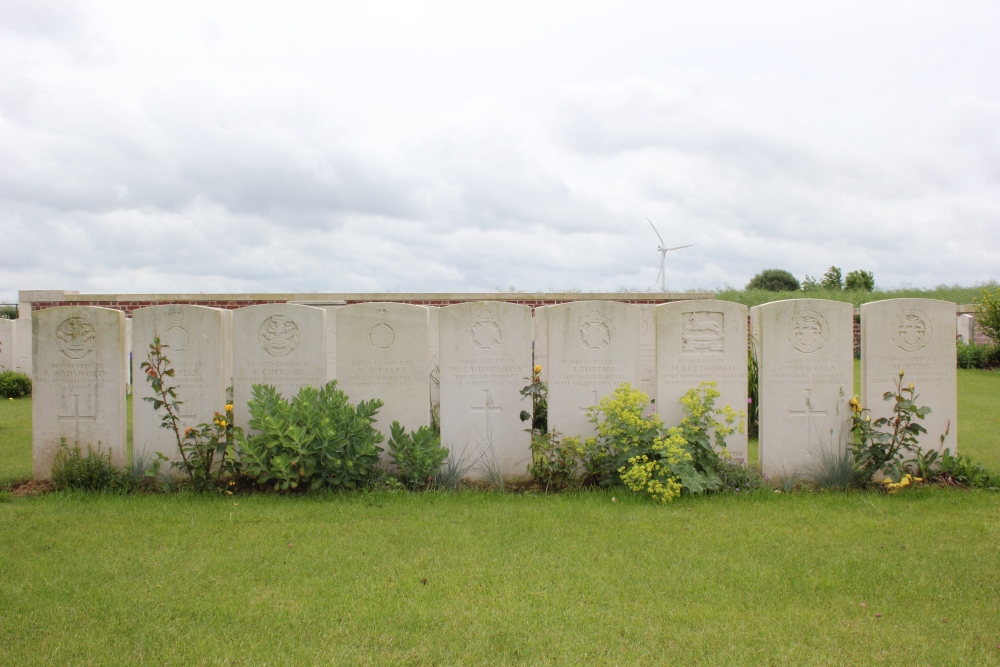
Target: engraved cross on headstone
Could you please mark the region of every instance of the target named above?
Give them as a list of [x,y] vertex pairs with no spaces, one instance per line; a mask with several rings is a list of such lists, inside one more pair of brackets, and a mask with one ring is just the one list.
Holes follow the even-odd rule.
[[63,399],[64,405],[72,405],[72,414],[64,415],[65,414],[56,415],[59,422],[73,422],[75,435],[74,440],[74,444],[80,444],[80,436],[81,422],[97,422],[96,405],[93,414],[81,414],[79,402],[80,397],[77,393],[69,395],[63,395]]
[[582,415],[586,415],[591,409],[596,407],[599,402],[597,389],[591,389],[592,399],[593,403],[589,406],[580,406],[580,411]]
[[502,412],[502,407],[495,405],[490,391],[484,388],[484,405],[480,407],[470,406],[472,413],[481,412],[484,414],[485,429],[483,434],[484,442],[492,444],[493,442],[492,412]]

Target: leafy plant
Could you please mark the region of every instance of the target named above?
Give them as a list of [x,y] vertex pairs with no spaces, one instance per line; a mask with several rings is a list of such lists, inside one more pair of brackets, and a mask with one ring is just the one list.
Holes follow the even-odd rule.
[[720,457],[715,471],[720,483],[718,491],[737,493],[747,493],[771,487],[767,477],[756,466],[734,459]]
[[1000,287],[993,289],[983,289],[980,299],[975,304],[975,313],[976,323],[993,341],[995,345],[1000,345]]
[[820,281],[813,277],[807,274],[802,282],[801,287],[802,291],[807,292],[814,292],[819,291],[822,287]]
[[939,458],[940,470],[937,476],[943,481],[947,483],[992,490],[1000,490],[1000,475],[992,474],[979,463],[974,462],[969,455],[952,455],[949,449],[945,449]]
[[359,402],[356,407],[350,404],[345,393],[337,388],[335,379],[319,389],[309,386],[303,387],[290,403],[271,385],[253,385],[249,425],[256,433],[248,437],[238,433],[237,441],[245,472],[259,484],[267,484],[278,490],[333,488],[355,488],[363,485],[378,461],[383,437],[372,425],[382,402],[377,399]]
[[918,406],[915,402],[917,396],[912,382],[904,386],[904,369],[898,372],[896,392],[885,392],[883,400],[893,401],[892,416],[879,418],[872,422],[870,411],[861,407],[856,397],[850,401],[853,409],[853,430],[856,436],[854,455],[865,481],[871,480],[875,473],[880,472],[891,478],[893,482],[899,482],[905,471],[903,460],[904,452],[915,453],[918,449],[918,437],[928,431],[918,422],[932,411],[928,406]]
[[52,469],[52,482],[58,490],[73,489],[91,491],[126,491],[129,487],[129,477],[112,465],[110,452],[102,453],[99,446],[95,451],[89,444],[85,455],[77,443],[72,447],[68,446],[65,438],[60,438],[60,447],[55,456]]
[[858,291],[873,292],[875,288],[875,283],[873,273],[863,270],[856,270],[848,273],[845,278],[844,285],[845,289],[849,290]]
[[757,289],[775,292],[778,291],[798,291],[800,288],[800,283],[790,272],[780,269],[766,269],[755,275],[746,285],[747,290]]
[[410,488],[426,487],[433,483],[449,453],[448,449],[441,446],[440,435],[428,426],[422,426],[415,431],[408,434],[398,421],[394,421],[390,428],[391,433],[388,445],[390,461],[397,467],[399,475]]
[[555,491],[564,490],[579,483],[579,475],[581,468],[581,461],[584,451],[579,438],[575,437],[560,438],[559,433],[533,431],[531,442],[532,461],[528,471],[534,480],[547,491]]
[[0,373],[0,398],[7,398],[20,399],[31,395],[31,380],[26,374],[10,370],[6,370]]
[[17,306],[12,304],[0,304],[0,319],[17,319],[18,317]]
[[524,409],[520,413],[521,421],[531,421],[531,431],[543,434],[547,432],[547,384],[541,380],[540,375],[542,369],[541,365],[535,365],[529,383],[519,391],[523,398],[531,398],[532,409],[530,413]]
[[843,282],[841,270],[839,267],[831,266],[824,274],[823,278],[820,284],[822,289],[838,291],[843,289]]

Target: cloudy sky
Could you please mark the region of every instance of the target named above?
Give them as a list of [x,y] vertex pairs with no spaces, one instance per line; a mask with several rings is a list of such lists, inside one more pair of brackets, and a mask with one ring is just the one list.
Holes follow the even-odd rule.
[[816,276],[832,265],[873,271],[879,286],[969,284],[1000,278],[1000,2],[518,2],[212,2],[0,0],[0,300],[14,299],[20,289],[74,289],[83,292],[380,291],[609,290],[653,287],[660,262],[650,218],[670,245],[695,244],[668,255],[668,290],[741,286],[758,270],[774,267]]

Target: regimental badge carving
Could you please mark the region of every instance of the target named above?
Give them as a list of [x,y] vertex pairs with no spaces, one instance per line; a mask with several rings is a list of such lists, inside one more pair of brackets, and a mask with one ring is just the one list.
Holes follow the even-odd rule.
[[724,312],[690,311],[682,313],[683,321],[681,336],[681,350],[685,353],[695,353],[724,352]]
[[910,352],[918,350],[924,347],[930,342],[932,335],[932,324],[926,314],[917,310],[907,310],[897,315],[890,330],[893,340],[900,349]]
[[300,335],[298,326],[294,321],[284,315],[274,315],[265,319],[260,326],[258,334],[258,342],[262,349],[271,356],[280,357],[286,356],[296,349],[299,343]]
[[597,310],[593,310],[586,317],[581,318],[579,329],[574,339],[578,347],[587,352],[599,352],[609,350],[615,338],[615,328],[611,321]]
[[176,352],[182,351],[186,349],[190,340],[190,334],[186,329],[180,326],[172,326],[165,332],[163,342],[168,346],[171,351]]
[[368,329],[366,333],[369,342],[376,351],[381,354],[386,354],[393,345],[396,339],[396,334],[394,329],[388,322],[388,312],[384,309],[379,309],[376,313],[377,322]]
[[787,337],[793,348],[805,353],[813,353],[825,346],[829,336],[829,326],[825,318],[816,311],[807,310],[796,313],[789,321],[787,327]]
[[93,350],[96,343],[96,333],[93,325],[79,317],[73,317],[62,322],[56,330],[56,344],[59,351],[65,356],[72,359],[80,359],[86,356]]
[[504,340],[504,326],[501,321],[494,316],[491,311],[483,309],[470,325],[468,332],[468,340],[471,347],[478,352],[497,351],[502,347]]

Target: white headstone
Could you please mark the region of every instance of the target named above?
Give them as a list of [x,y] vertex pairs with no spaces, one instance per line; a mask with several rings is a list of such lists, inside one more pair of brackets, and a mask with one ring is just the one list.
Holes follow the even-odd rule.
[[326,382],[326,311],[321,308],[294,304],[276,303],[250,306],[233,311],[233,376],[235,420],[237,426],[248,428],[249,415],[248,403],[252,396],[252,384],[265,384],[274,386],[285,399],[291,401],[301,388],[308,385],[321,388]]
[[326,312],[326,347],[327,351],[326,360],[326,374],[327,382],[333,379],[337,379],[337,329],[336,310],[343,306],[338,305],[331,306],[321,306]]
[[125,389],[127,370],[123,363],[126,346],[126,318],[122,312],[104,308],[73,306],[46,309],[33,313],[33,465],[35,479],[50,479],[54,459],[63,438],[69,446],[78,444],[86,455],[88,445],[103,453],[110,453],[111,463],[120,469],[126,465],[126,402]]
[[634,388],[640,387],[640,325],[639,308],[631,304],[603,301],[590,301],[554,305],[546,308],[549,371],[548,400],[549,429],[568,436],[590,436],[596,432],[587,416],[588,410],[626,381]]
[[15,370],[15,320],[0,318],[0,372]]
[[347,394],[351,403],[381,399],[383,405],[376,417],[375,426],[389,439],[391,422],[398,421],[405,430],[412,431],[430,423],[430,379],[427,306],[375,302],[343,306],[336,311],[337,331],[338,386]]
[[957,335],[958,339],[967,345],[974,342],[975,318],[972,314],[963,314],[958,316],[957,321]]
[[759,456],[764,473],[781,477],[806,472],[815,465],[821,451],[841,451],[846,445],[850,431],[850,399],[853,393],[853,304],[819,299],[794,299],[774,302],[755,307],[755,324],[759,323],[759,423]]
[[542,382],[548,383],[548,331],[547,327],[546,306],[540,306],[533,309],[533,366],[541,366],[540,378]]
[[[748,344],[747,307],[739,303],[711,300],[693,300],[668,303],[656,307],[657,412],[667,427],[679,424],[685,415],[680,399],[686,392],[704,381],[716,381],[720,397],[716,399],[715,407],[721,410],[725,405],[746,412],[748,393]],[[732,458],[746,462],[748,457],[748,440],[745,427],[743,433],[735,432],[726,438],[727,449]]]
[[441,308],[437,306],[427,306],[427,347],[429,351],[431,407],[431,423],[436,424],[439,431],[441,427]]
[[[882,400],[885,392],[895,392],[899,370],[905,370],[905,384],[914,383],[917,395],[916,404],[931,407],[930,415],[920,422],[928,432],[919,438],[919,444],[924,450],[949,448],[953,454],[957,451],[958,428],[957,415],[956,303],[931,299],[889,299],[861,305],[862,367],[862,405],[871,410],[872,419],[891,416],[892,403]],[[940,437],[946,434],[943,445]]]
[[144,399],[155,397],[141,365],[147,359],[154,337],[158,337],[164,345],[163,352],[176,374],[165,381],[176,388],[177,398],[181,403],[179,412],[181,433],[202,423],[211,423],[216,412],[224,413],[228,388],[232,381],[232,311],[192,305],[162,305],[136,309],[132,314],[133,334],[132,374],[133,378],[133,458],[150,462],[158,451],[171,460],[180,460],[174,432],[161,426],[162,411],[155,411],[152,403]]
[[531,310],[529,306],[500,302],[471,302],[445,307],[440,310],[441,396],[441,425],[442,445],[448,448],[456,458],[479,458],[482,465],[498,466],[505,476],[525,476],[530,459],[530,435],[526,430],[530,425],[519,418],[521,409],[530,409],[530,404],[520,396],[520,390],[531,381]]
[[15,334],[15,358],[14,362],[16,371],[27,375],[33,378],[32,365],[32,321],[31,317],[25,317],[14,320]]
[[640,315],[640,388],[650,399],[650,404],[646,411],[651,414],[656,411],[658,391],[656,352],[657,335],[656,314],[656,306],[652,304],[639,304],[638,307]]

